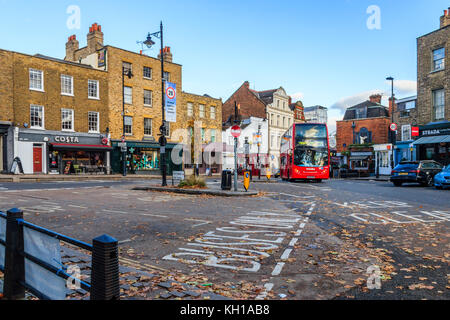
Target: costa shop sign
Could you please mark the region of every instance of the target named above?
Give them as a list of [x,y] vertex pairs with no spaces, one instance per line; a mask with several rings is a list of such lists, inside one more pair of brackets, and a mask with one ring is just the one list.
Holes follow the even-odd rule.
[[71,144],[79,143],[79,139],[78,137],[70,136],[55,136],[54,139],[55,142],[60,143],[73,143]]

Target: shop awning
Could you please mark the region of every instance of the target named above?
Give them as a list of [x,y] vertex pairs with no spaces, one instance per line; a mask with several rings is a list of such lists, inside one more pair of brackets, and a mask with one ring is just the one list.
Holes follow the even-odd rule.
[[437,136],[423,137],[417,140],[413,143],[414,145],[429,144],[446,143],[450,143],[450,135],[439,135],[441,136]]
[[354,156],[350,157],[350,160],[366,160],[370,157],[366,156]]
[[70,144],[65,144],[53,143],[51,144],[50,144],[53,148],[57,150],[84,151],[105,152],[109,151],[113,151],[113,148],[109,146],[101,145],[90,145]]

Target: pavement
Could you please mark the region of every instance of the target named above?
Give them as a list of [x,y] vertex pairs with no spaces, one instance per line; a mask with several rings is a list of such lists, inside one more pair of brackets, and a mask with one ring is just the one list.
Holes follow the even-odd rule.
[[[157,293],[158,284],[168,282],[182,292],[181,285],[192,286],[212,295],[208,299],[225,298],[244,300],[263,299],[289,300],[374,299],[417,299],[450,300],[449,238],[450,212],[449,191],[412,185],[397,188],[387,181],[346,180],[338,179],[319,183],[252,183],[250,189],[259,192],[259,196],[230,198],[133,190],[134,188],[148,186],[149,182],[141,180],[60,182],[24,184],[0,183],[0,211],[19,206],[25,213],[25,220],[87,242],[102,234],[108,234],[119,240],[121,265],[157,276],[143,281],[135,273],[125,274],[122,285],[130,285],[125,277],[135,277],[136,287],[124,293],[124,299],[163,299],[169,290]],[[220,179],[208,179],[209,188],[220,188]],[[193,296],[178,294],[170,296],[175,299],[189,299]]]

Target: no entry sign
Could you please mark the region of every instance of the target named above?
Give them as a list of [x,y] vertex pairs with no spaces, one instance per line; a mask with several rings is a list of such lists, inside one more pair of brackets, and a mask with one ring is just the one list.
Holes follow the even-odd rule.
[[396,123],[392,123],[390,126],[390,130],[392,131],[396,131],[397,129],[397,124]]
[[231,130],[231,133],[234,138],[236,138],[240,137],[241,133],[241,129],[240,127],[236,125],[237,126],[233,126]]

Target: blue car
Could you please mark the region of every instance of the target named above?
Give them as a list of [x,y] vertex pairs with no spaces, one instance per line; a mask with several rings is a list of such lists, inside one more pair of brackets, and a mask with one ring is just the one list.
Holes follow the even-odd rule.
[[434,184],[437,189],[442,189],[450,186],[450,165],[447,165],[447,166],[443,168],[443,170],[434,177]]

